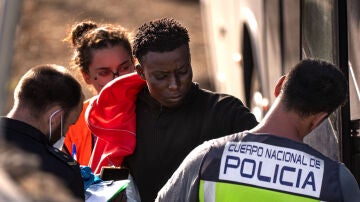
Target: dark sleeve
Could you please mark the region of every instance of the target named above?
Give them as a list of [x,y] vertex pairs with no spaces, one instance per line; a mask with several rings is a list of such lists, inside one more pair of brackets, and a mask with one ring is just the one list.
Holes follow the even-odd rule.
[[215,122],[220,123],[219,127],[226,133],[222,135],[227,135],[238,132],[251,129],[257,125],[258,123],[254,115],[250,112],[248,108],[244,106],[242,102],[238,98],[228,95],[220,95],[219,99],[216,105],[215,118]]
[[346,202],[359,202],[360,200],[360,192],[358,184],[354,177],[346,167],[344,164],[340,164],[339,169],[339,175],[341,187],[340,187],[343,194],[343,201]]

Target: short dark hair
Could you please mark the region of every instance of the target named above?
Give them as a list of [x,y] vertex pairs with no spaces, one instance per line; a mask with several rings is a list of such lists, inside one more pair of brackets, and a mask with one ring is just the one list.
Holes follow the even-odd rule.
[[82,95],[83,97],[81,86],[78,82],[64,67],[51,64],[47,64],[45,65],[41,65],[31,68],[20,80],[15,90],[14,96],[15,104],[19,105],[23,105],[29,108],[33,117],[39,117],[44,111],[53,106],[59,104],[65,111],[69,111],[78,105],[82,100]]
[[174,19],[170,18],[162,18],[162,19],[151,21],[142,25],[138,30],[135,36],[133,43],[133,53],[140,62],[141,62],[143,56],[147,54],[149,51],[160,52],[164,52],[171,51],[183,45],[189,46],[189,42],[190,40],[187,29]]
[[283,92],[283,101],[287,110],[293,110],[303,116],[314,114],[320,112],[326,112],[330,114],[340,106],[344,104],[347,98],[347,94],[348,90],[347,81],[343,73],[333,64],[327,61],[309,58],[301,61],[289,72],[282,90]]

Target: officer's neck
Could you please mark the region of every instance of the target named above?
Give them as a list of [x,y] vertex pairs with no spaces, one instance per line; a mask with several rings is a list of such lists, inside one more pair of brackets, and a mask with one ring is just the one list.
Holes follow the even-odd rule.
[[6,116],[6,117],[20,121],[28,124],[39,130],[44,134],[46,134],[48,129],[48,123],[47,119],[44,118],[44,116],[37,118],[32,115],[33,113],[26,107],[18,106],[14,106],[11,110]]
[[281,103],[274,103],[271,108],[263,119],[256,127],[249,131],[250,132],[255,134],[258,133],[262,133],[270,134],[281,137],[290,139],[295,141],[302,142],[303,138],[308,132],[308,126],[307,120],[300,117],[296,113],[289,111],[285,110]]

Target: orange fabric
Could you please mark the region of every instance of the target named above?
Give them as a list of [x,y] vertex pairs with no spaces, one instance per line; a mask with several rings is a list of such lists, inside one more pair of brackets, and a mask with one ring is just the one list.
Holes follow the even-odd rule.
[[145,81],[140,78],[136,73],[132,73],[120,77],[108,83],[101,91],[98,96],[91,99],[89,106],[87,109],[85,116],[88,127],[97,138],[89,164],[95,174],[99,174],[102,166],[120,166],[125,156],[132,154],[135,148],[136,138],[135,140],[136,124],[136,120],[135,111],[137,94],[145,85]]
[[83,109],[77,121],[74,125],[70,126],[68,131],[66,135],[64,143],[68,150],[69,150],[70,154],[72,154],[72,144],[76,145],[77,156],[77,160],[80,165],[88,165],[91,156],[92,148],[92,139],[91,132],[87,125],[85,121],[85,111],[89,104],[89,100],[88,100],[84,102]]

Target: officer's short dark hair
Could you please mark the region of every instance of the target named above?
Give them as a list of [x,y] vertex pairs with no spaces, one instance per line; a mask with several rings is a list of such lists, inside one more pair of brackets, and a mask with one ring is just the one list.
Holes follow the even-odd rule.
[[309,115],[321,112],[326,112],[330,114],[346,101],[347,95],[347,88],[348,88],[346,79],[343,73],[333,64],[327,61],[316,59],[310,59],[312,58],[303,60],[296,65],[288,74],[282,89],[283,93],[283,101],[287,109],[296,111],[303,115]]
[[44,65],[41,65],[31,68],[20,80],[15,90],[14,96],[15,104],[20,105],[24,105],[31,110],[33,116],[38,117],[45,111],[51,107],[58,105],[62,107],[65,110],[69,111],[78,105],[82,100],[82,95],[83,97],[81,86],[75,78],[63,67],[52,64],[48,64]]

